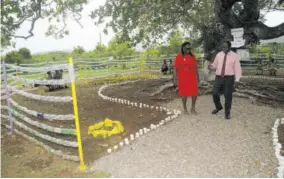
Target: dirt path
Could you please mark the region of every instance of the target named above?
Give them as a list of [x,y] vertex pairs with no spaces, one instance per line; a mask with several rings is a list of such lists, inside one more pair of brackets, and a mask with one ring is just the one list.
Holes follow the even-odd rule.
[[[216,177],[276,177],[277,161],[274,154],[274,150],[272,146],[271,131],[275,118],[279,117],[283,117],[283,109],[274,109],[269,107],[263,106],[252,105],[248,100],[236,98],[233,101],[232,118],[230,121],[224,120],[223,112],[215,116],[209,114],[213,108],[211,96],[203,96],[198,99],[198,103],[197,107],[199,114],[198,116],[182,116],[171,123],[164,126],[142,137],[128,147],[97,160],[89,170],[102,170],[111,173],[113,177]],[[170,108],[181,108],[180,100],[174,100],[166,105]]]

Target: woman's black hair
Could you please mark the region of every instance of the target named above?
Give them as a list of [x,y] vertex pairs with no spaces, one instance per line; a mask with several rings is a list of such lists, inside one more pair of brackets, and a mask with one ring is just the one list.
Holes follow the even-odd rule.
[[[191,43],[189,42],[184,42],[181,47],[181,52],[184,57],[184,53],[183,48],[184,47],[187,45],[191,45]],[[191,51],[190,54],[191,56]]]

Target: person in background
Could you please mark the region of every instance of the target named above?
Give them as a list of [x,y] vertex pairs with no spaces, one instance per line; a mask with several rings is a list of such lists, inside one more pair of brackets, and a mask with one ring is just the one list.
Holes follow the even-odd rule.
[[190,43],[188,42],[184,42],[186,43],[183,43],[181,48],[181,52],[177,54],[177,55],[174,62],[174,67],[175,73],[177,77],[177,83],[179,94],[182,98],[182,102],[185,114],[188,114],[187,105],[187,98],[190,97],[192,98],[192,103],[190,112],[193,114],[197,114],[195,107],[197,99],[198,93],[198,84],[199,78],[197,62],[196,56],[191,52],[192,48]]
[[242,75],[242,71],[240,63],[240,57],[235,52],[231,51],[231,42],[229,41],[225,41],[222,45],[221,47],[222,51],[217,54],[213,63],[208,66],[209,69],[216,69],[216,75],[215,82],[213,86],[213,100],[215,105],[215,109],[212,112],[212,114],[217,114],[220,110],[224,109],[223,108],[220,101],[220,93],[224,91],[225,101],[225,119],[229,119],[231,118],[230,113],[232,102],[232,94],[234,89],[234,85],[236,87]]
[[269,58],[268,67],[269,75],[272,76],[276,76],[277,68],[279,68],[278,64],[277,63],[273,57],[271,55]]
[[263,75],[263,64],[261,58],[258,62],[256,71],[257,71],[256,75]]
[[166,60],[163,60],[163,63],[161,68],[161,72],[165,75],[166,75],[168,70],[168,66]]
[[173,74],[173,66],[172,59],[170,59],[169,62],[169,74]]

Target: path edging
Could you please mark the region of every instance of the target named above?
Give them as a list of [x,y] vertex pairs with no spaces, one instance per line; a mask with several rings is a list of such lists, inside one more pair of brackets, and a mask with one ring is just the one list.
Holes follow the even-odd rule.
[[272,134],[273,146],[275,149],[275,155],[278,160],[278,170],[277,177],[279,178],[283,178],[284,176],[284,157],[280,155],[280,151],[282,147],[283,146],[279,143],[278,136],[278,128],[280,124],[284,124],[284,118],[280,119],[276,119],[276,122],[275,120],[274,125],[272,129]]
[[120,147],[126,146],[130,144],[130,142],[131,141],[133,141],[141,136],[146,134],[151,131],[155,130],[165,124],[177,118],[181,115],[181,111],[176,109],[172,110],[169,109],[165,107],[159,106],[154,106],[146,104],[134,102],[132,102],[128,100],[117,98],[113,98],[102,94],[103,91],[107,88],[111,86],[113,86],[137,82],[142,80],[135,80],[133,81],[126,81],[117,83],[107,84],[104,85],[99,88],[98,93],[98,94],[102,99],[117,103],[119,103],[123,105],[126,105],[138,108],[146,108],[150,110],[156,110],[161,112],[165,112],[168,116],[166,118],[161,120],[159,124],[156,125],[152,124],[148,127],[150,128],[145,127],[140,129],[135,134],[130,134],[129,139],[130,137],[130,141],[127,137],[123,140],[124,141],[119,143],[119,145],[116,145],[112,148],[107,149],[107,153],[111,154],[110,153],[117,150]]

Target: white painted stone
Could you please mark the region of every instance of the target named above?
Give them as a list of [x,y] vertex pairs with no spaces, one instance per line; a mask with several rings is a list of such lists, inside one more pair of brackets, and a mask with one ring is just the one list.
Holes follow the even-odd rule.
[[143,132],[145,135],[148,131],[146,128],[143,128]]
[[123,142],[121,142],[119,143],[120,147],[123,147]]
[[118,149],[118,146],[116,144],[113,148],[114,150]]
[[273,138],[278,138],[278,137],[277,133],[274,133],[273,136]]
[[134,141],[132,140],[134,140],[134,135],[132,133],[130,136],[130,140]]
[[110,148],[106,151],[109,153],[113,152],[112,151],[112,149]]
[[284,167],[278,167],[277,179],[278,178],[283,178],[284,176]]
[[137,132],[136,131],[135,137],[138,138],[139,137],[139,133]]
[[281,119],[281,124],[284,124],[284,118]]
[[140,129],[139,132],[140,135],[143,135],[143,129]]

